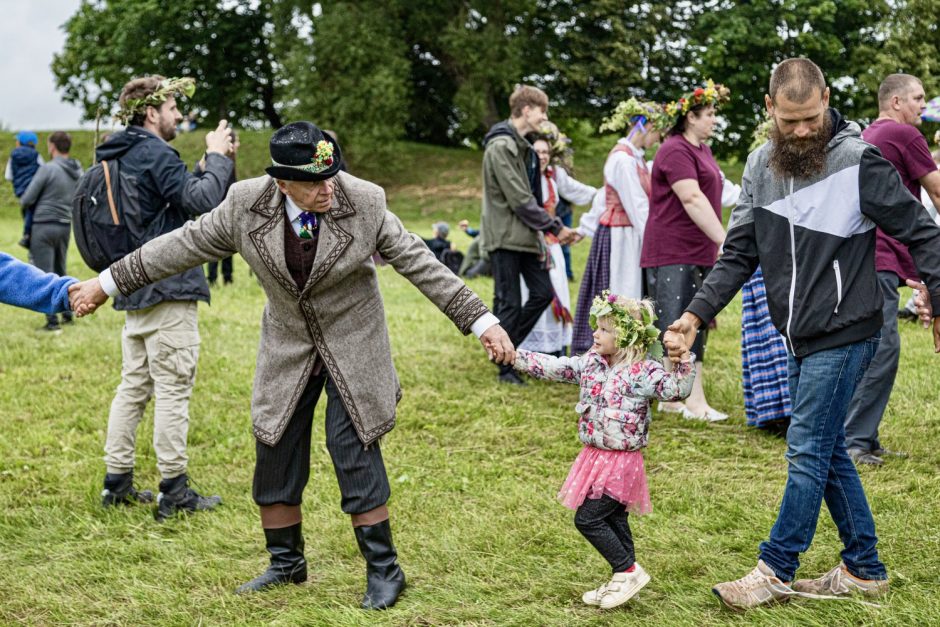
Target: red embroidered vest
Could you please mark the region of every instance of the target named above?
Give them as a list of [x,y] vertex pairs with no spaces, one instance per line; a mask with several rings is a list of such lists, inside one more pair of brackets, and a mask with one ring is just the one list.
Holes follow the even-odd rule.
[[[617,191],[605,181],[604,185],[606,205],[606,210],[599,220],[599,224],[610,227],[631,227],[632,225],[625,211]],[[641,186],[648,197],[651,192],[651,177],[644,160],[641,164],[635,163]],[[626,152],[630,158],[637,162],[632,152],[627,146],[619,143],[609,153],[608,158],[616,152]]]

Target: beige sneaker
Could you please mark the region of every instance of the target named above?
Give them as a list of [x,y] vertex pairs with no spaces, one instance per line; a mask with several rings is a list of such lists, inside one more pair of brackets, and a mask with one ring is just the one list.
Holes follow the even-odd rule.
[[711,588],[713,592],[728,607],[735,610],[746,610],[763,605],[777,603],[783,603],[795,594],[792,588],[778,578],[770,567],[765,564],[763,560],[759,560],[757,567],[744,577],[735,581],[720,583]]
[[601,599],[607,591],[607,582],[596,589],[587,591],[582,596],[582,600],[586,605],[599,606],[601,602]]
[[625,603],[636,595],[650,580],[650,576],[639,564],[635,562],[635,571],[627,573],[615,573],[610,581],[606,586],[606,590],[600,600],[600,608],[605,609],[611,609]]
[[858,593],[868,597],[879,597],[887,593],[889,587],[888,580],[867,580],[856,577],[849,572],[842,562],[840,564],[824,575],[816,579],[801,579],[794,582],[792,586],[793,590],[803,593],[818,595],[846,596]]

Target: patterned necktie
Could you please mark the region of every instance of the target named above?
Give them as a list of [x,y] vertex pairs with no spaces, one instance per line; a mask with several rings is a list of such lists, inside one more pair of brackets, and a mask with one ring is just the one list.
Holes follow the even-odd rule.
[[317,233],[319,226],[317,217],[314,212],[302,211],[299,216],[301,225],[300,230],[299,237],[303,239],[312,239],[314,234]]

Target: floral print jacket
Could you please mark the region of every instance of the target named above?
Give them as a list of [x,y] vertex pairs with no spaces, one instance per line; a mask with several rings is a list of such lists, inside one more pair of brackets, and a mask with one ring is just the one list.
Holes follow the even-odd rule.
[[592,350],[579,357],[555,357],[540,353],[519,349],[516,354],[515,368],[537,378],[579,384],[581,389],[579,402],[575,409],[579,416],[579,438],[584,444],[606,450],[638,450],[647,446],[651,399],[674,401],[685,399],[690,394],[695,375],[694,360],[678,364],[673,371],[667,371],[659,361],[648,360],[610,367],[605,358]]

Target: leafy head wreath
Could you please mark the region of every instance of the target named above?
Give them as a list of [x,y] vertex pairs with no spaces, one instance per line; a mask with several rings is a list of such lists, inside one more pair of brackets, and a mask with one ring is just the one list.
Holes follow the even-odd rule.
[[195,91],[195,80],[190,77],[175,77],[162,80],[158,88],[145,97],[128,99],[123,103],[115,116],[125,127],[136,114],[145,112],[148,106],[159,107],[171,96],[179,96],[192,97]]
[[637,132],[647,132],[647,126],[651,130],[666,131],[673,125],[673,119],[666,113],[662,104],[632,97],[619,103],[609,117],[605,119],[599,129],[602,132],[610,131],[617,132],[633,125],[627,140],[631,140]]
[[755,127],[752,137],[752,142],[749,147],[749,151],[754,151],[769,140],[770,133],[775,123],[773,119],[769,116],[766,116],[762,122]]
[[717,106],[730,100],[730,89],[721,84],[716,84],[709,78],[703,87],[699,87],[665,106],[666,113],[675,121],[680,117],[686,115],[694,106],[705,105],[712,105]]
[[648,354],[655,359],[663,359],[663,347],[658,341],[659,331],[654,324],[656,317],[648,301],[635,301],[613,294],[608,290],[604,290],[600,295],[595,297],[590,310],[589,323],[592,329],[597,329],[599,319],[605,317],[610,319],[617,336],[616,344],[619,349],[637,349],[642,356]]
[[547,142],[551,152],[550,163],[554,165],[560,165],[570,172],[573,166],[573,157],[574,151],[571,145],[572,141],[569,137],[559,130],[557,126],[551,122],[547,122],[539,128],[537,135],[537,139],[541,139]]

